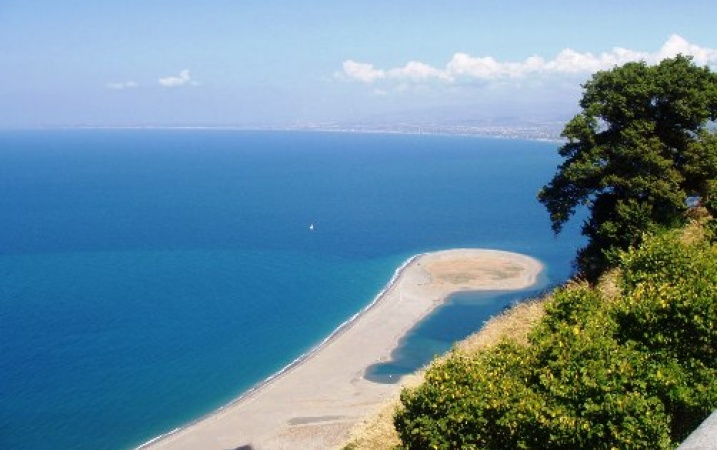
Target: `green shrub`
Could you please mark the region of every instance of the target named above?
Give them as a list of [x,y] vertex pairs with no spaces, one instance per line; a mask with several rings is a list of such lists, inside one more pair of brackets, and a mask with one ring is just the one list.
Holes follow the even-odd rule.
[[693,359],[713,368],[717,368],[717,250],[714,246],[701,242],[689,244],[681,242],[671,235],[651,239],[638,249],[625,253],[622,259],[623,263],[624,297],[617,305],[615,314],[619,327],[619,340],[624,341],[636,341],[648,351],[665,358],[674,358],[682,364],[689,364]]
[[717,293],[717,255],[714,247],[703,242],[689,244],[682,242],[672,233],[646,241],[640,248],[625,253],[622,258],[625,295],[615,308],[615,317],[619,325],[616,337],[620,342],[638,346],[642,352],[651,355],[652,369],[649,374],[649,384],[663,402],[672,419],[672,437],[678,441],[684,439],[717,405]]
[[643,354],[620,346],[611,337],[611,327],[598,320],[599,298],[592,290],[584,289],[559,291],[550,307],[548,317],[530,337],[531,345],[525,348],[509,342],[474,357],[454,355],[428,372],[425,384],[413,391],[403,392],[402,399],[405,409],[396,415],[396,426],[406,448],[474,448],[497,449],[516,448],[557,449],[594,448],[669,448],[669,431],[663,405],[656,399],[645,394],[640,372],[645,363]]
[[424,384],[401,395],[403,407],[395,416],[395,424],[403,443],[402,449],[563,449],[592,448],[649,449],[672,448],[717,406],[717,260],[714,247],[705,243],[687,244],[680,242],[675,232],[647,239],[644,246],[621,255],[623,296],[610,302],[605,301],[597,291],[587,286],[559,289],[546,307],[546,317],[529,336],[529,345],[523,346],[507,341],[492,349],[470,356],[457,353],[429,370]]

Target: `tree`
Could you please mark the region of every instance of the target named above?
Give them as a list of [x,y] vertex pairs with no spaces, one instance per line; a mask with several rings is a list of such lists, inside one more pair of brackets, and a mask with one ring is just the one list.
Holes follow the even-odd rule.
[[588,245],[578,254],[578,268],[587,276],[597,275],[607,266],[610,250],[625,249],[639,243],[644,233],[683,223],[687,197],[700,197],[705,205],[717,205],[717,138],[707,125],[717,118],[717,76],[707,67],[697,67],[690,58],[681,55],[652,66],[642,62],[634,62],[596,73],[585,85],[580,105],[582,111],[566,124],[562,136],[568,140],[558,151],[565,159],[552,180],[540,191],[538,198],[549,212],[554,232],[558,233],[580,205],[587,206],[590,213],[581,230],[588,239]]

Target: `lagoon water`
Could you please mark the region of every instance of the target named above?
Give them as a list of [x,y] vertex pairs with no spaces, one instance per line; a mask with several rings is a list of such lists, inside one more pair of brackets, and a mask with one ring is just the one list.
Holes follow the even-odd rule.
[[[417,253],[457,247],[482,247],[526,253],[545,262],[547,269],[537,290],[564,280],[571,274],[570,262],[581,239],[572,227],[556,239],[550,230],[547,214],[535,199],[538,189],[550,179],[559,161],[555,143],[449,136],[195,130],[59,130],[0,132],[0,406],[0,448],[113,449],[131,448],[219,408],[307,352],[374,299],[404,260]],[[461,294],[406,336],[395,362],[371,368],[370,375],[381,383],[386,374],[412,371],[512,302],[535,294],[534,290],[507,295]]]

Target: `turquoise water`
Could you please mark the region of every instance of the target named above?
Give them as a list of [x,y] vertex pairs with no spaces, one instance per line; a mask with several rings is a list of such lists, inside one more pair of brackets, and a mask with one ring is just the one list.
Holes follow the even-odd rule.
[[[483,247],[522,252],[542,260],[547,266],[540,288],[560,282],[570,275],[570,262],[580,242],[574,229],[555,239],[550,230],[547,215],[535,199],[536,191],[550,179],[558,163],[556,144],[449,136],[430,136],[180,130],[69,130],[28,132],[0,131],[0,206],[2,213],[0,256],[0,448],[129,449],[213,410],[265,379],[311,349],[347,319],[371,302],[405,260],[416,253],[455,247]],[[535,292],[457,297],[407,336],[392,363],[371,369],[379,382],[387,382],[387,375],[408,372],[509,304]]]

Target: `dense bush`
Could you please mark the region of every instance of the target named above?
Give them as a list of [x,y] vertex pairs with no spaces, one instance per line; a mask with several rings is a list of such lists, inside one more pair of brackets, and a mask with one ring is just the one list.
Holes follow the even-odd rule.
[[527,347],[506,341],[494,348],[474,355],[454,354],[428,371],[424,384],[414,390],[404,391],[401,398],[403,406],[394,419],[404,448],[426,449],[481,448],[489,449],[672,448],[717,406],[717,261],[715,248],[706,243],[684,244],[672,234],[651,239],[638,249],[622,254],[622,295],[608,302],[594,289],[586,285],[558,290],[547,307],[546,317],[531,334]]
[[638,249],[625,253],[622,258],[623,278],[626,295],[616,306],[614,315],[618,326],[616,337],[620,342],[636,345],[642,352],[651,355],[653,370],[651,374],[651,386],[664,403],[672,420],[672,435],[675,440],[681,440],[702,421],[709,411],[717,407],[717,284],[717,248],[705,242],[686,244],[679,241],[674,232],[648,241]]

